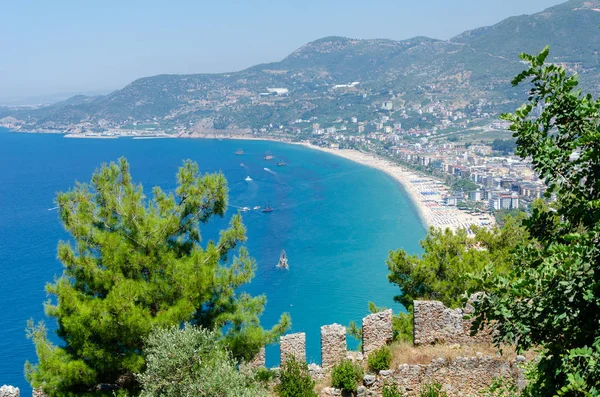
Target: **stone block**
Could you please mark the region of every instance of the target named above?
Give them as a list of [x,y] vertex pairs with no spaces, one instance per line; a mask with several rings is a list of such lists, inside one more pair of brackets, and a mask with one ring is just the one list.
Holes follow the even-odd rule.
[[20,390],[19,388],[7,385],[3,385],[0,389],[0,397],[20,397]]
[[367,358],[369,353],[380,348],[385,345],[391,343],[393,337],[392,322],[392,310],[390,309],[378,313],[374,313],[362,319],[362,331],[363,335],[362,346],[364,358]]
[[321,327],[321,353],[322,365],[324,369],[329,369],[331,368],[340,361],[344,359],[347,353],[346,336],[346,327],[338,324],[334,324]]
[[302,362],[306,362],[306,337],[305,333],[297,333],[285,335],[280,337],[280,358],[282,365],[288,357],[293,356],[297,361]]

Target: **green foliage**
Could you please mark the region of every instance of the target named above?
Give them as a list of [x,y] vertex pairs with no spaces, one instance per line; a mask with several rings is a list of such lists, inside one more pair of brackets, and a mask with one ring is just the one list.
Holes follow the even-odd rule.
[[398,388],[396,384],[386,384],[383,386],[382,393],[382,397],[403,397],[402,393]]
[[386,370],[390,368],[392,357],[390,348],[387,346],[382,346],[381,348],[374,351],[369,354],[368,361],[368,365],[371,370],[376,372],[376,373],[382,370]]
[[331,374],[331,382],[332,386],[347,392],[356,392],[359,384],[362,380],[364,375],[363,368],[349,360],[343,360],[333,367]]
[[516,141],[513,139],[496,139],[491,143],[492,150],[496,151],[500,151],[504,153],[505,154],[512,154],[515,152],[516,148]]
[[145,347],[147,368],[142,374],[136,375],[143,389],[141,395],[145,397],[164,396],[197,396],[232,397],[245,396],[249,397],[260,396],[267,396],[267,392],[258,381],[251,376],[246,376],[238,371],[230,353],[226,351],[219,339],[219,333],[188,325],[182,329],[175,327],[155,330],[148,336]]
[[475,283],[466,274],[479,272],[488,264],[493,264],[496,272],[504,274],[511,268],[511,253],[522,242],[527,240],[527,234],[521,223],[521,219],[508,218],[503,228],[496,227],[489,229],[474,227],[474,237],[469,237],[463,228],[454,233],[448,229],[444,230],[431,228],[425,239],[421,243],[424,252],[421,257],[410,255],[403,249],[389,252],[387,263],[390,273],[387,279],[400,287],[401,293],[393,299],[412,311],[412,300],[423,299],[441,300],[448,307],[458,307],[462,304],[461,297]]
[[297,361],[294,357],[289,357],[280,369],[280,382],[276,387],[277,394],[281,397],[317,397],[317,394],[314,390],[315,383],[308,372],[307,364],[302,362]]
[[517,397],[519,394],[518,390],[513,379],[509,377],[498,377],[493,380],[491,385],[478,394],[482,397]]
[[273,371],[268,369],[268,368],[261,367],[256,370],[255,375],[255,379],[260,382],[264,384],[268,384],[270,382],[276,377],[276,373]]
[[453,190],[458,191],[469,192],[478,190],[480,188],[477,184],[470,180],[465,178],[457,178],[452,182],[451,187]]
[[438,383],[433,383],[429,384],[425,384],[419,395],[421,397],[447,397],[447,393],[444,391],[442,391],[442,385]]
[[258,322],[266,301],[264,296],[255,297],[235,291],[252,280],[255,264],[242,244],[246,241],[245,231],[240,214],[233,217],[228,228],[222,231],[218,241],[209,241],[202,247],[199,227],[215,216],[223,216],[227,207],[228,190],[223,174],[200,175],[196,164],[187,160],[177,174],[178,185],[174,194],[167,194],[157,187],[152,190],[153,198],[147,199],[141,186],[133,182],[125,158],[116,163],[105,165],[94,174],[90,184],[79,184],[72,190],[57,196],[60,217],[65,228],[72,235],[72,242],[59,242],[58,257],[64,266],[64,274],[46,289],[56,299],[45,304],[46,313],[58,321],[57,334],[65,343],[55,347],[48,341],[43,323],[36,327],[30,321],[28,332],[36,347],[39,364],[26,363],[26,377],[34,388],[41,388],[50,396],[88,392],[101,383],[133,391],[137,390],[137,382],[128,382],[145,367],[144,351],[146,338],[153,328],[177,325],[188,322],[208,328],[227,329],[222,341],[237,360],[251,359],[262,346],[275,340],[289,326],[289,316],[283,316],[281,322],[270,331],[263,330]]
[[[537,368],[537,376],[528,384],[528,392],[534,396],[562,395],[567,396],[598,396],[600,392],[600,284],[600,101],[577,90],[578,80],[577,75],[568,75],[563,68],[545,62],[549,52],[547,46],[538,56],[520,55],[531,66],[515,78],[514,85],[530,81],[529,101],[513,114],[507,114],[502,117],[511,122],[511,129],[517,139],[517,155],[532,158],[533,168],[548,185],[548,194],[555,193],[556,201],[552,207],[536,205],[526,223],[532,241],[517,250],[512,271],[507,275],[499,275],[490,267],[481,276],[475,288],[488,292],[476,307],[475,329],[493,322],[498,330],[494,335],[496,344],[515,344],[520,351],[536,348],[541,350]],[[536,108],[542,110],[536,118],[532,112]]]

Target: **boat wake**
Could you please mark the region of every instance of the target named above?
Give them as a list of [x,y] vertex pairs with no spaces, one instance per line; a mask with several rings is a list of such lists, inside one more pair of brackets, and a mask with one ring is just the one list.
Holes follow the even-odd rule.
[[270,173],[274,175],[275,175],[275,172],[270,169],[266,167],[264,169],[265,171]]

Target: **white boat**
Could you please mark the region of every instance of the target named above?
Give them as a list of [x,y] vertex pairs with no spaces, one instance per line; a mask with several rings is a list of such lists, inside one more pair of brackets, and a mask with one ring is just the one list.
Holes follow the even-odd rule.
[[245,179],[245,181],[252,181],[252,177],[251,179],[250,176],[247,176]]
[[288,270],[289,268],[287,257],[285,251],[286,250],[282,250],[280,258],[278,263],[276,266],[277,268],[284,269]]
[[254,206],[253,209],[255,210],[259,210],[262,208],[259,206]]
[[241,210],[241,211],[246,212],[246,211],[250,211],[250,208],[248,207],[243,207]]

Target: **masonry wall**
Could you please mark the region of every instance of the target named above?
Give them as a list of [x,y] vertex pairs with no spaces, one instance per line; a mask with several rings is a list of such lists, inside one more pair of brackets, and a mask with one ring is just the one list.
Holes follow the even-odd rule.
[[[396,384],[404,396],[418,396],[420,391],[427,385],[433,383],[440,383],[443,389],[450,397],[467,396],[478,396],[478,392],[492,383],[496,377],[513,378],[518,384],[522,384],[522,374],[517,365],[523,358],[511,363],[487,356],[479,355],[474,357],[457,357],[454,361],[448,362],[441,358],[434,360],[429,365],[414,365],[402,364],[393,370],[382,371],[377,375],[366,374],[364,378],[363,385],[359,387],[357,397],[374,396],[381,396],[382,389],[384,384]],[[319,395],[324,397],[336,395],[341,395],[339,390],[331,388],[324,388]]]
[[473,309],[472,303],[478,296],[474,294],[464,308],[451,309],[444,306],[442,302],[436,301],[420,301],[418,300],[413,302],[413,333],[415,345],[450,344],[457,343],[461,344],[482,343],[490,342],[491,339],[489,331],[480,331],[474,337],[470,336],[471,320],[466,320],[462,318],[466,315],[472,313]]

